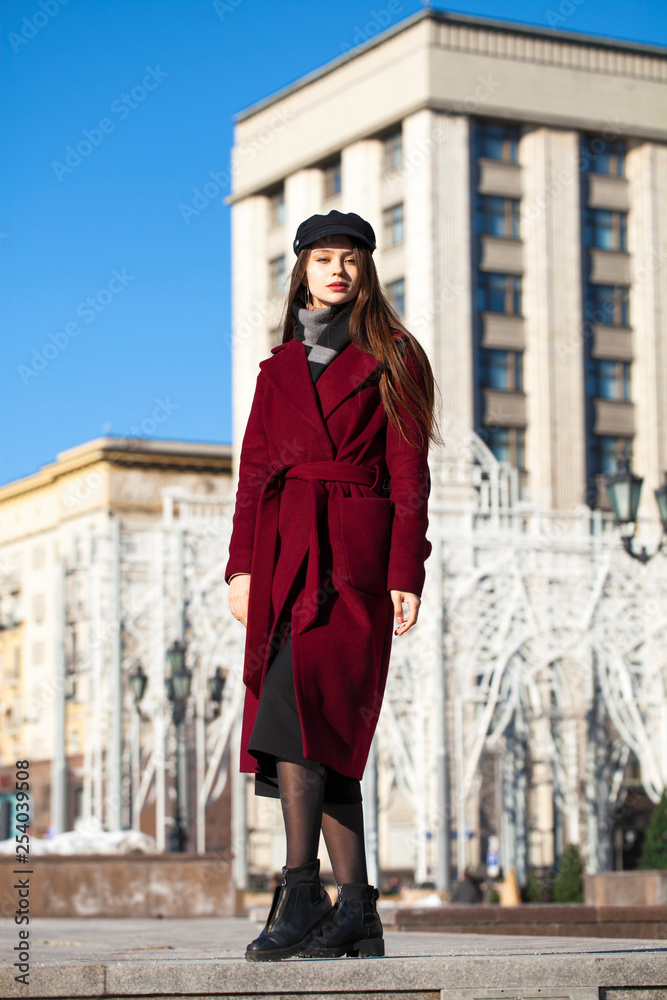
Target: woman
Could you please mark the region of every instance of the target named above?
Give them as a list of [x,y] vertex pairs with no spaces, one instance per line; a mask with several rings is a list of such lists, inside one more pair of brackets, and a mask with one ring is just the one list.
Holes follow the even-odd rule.
[[[266,926],[245,952],[249,960],[276,960],[293,956],[384,955],[381,923],[375,907],[378,891],[367,882],[360,783],[382,703],[391,646],[393,613],[398,623],[395,634],[404,635],[417,621],[430,543],[426,538],[429,479],[427,460],[429,440],[439,440],[433,419],[434,379],[424,350],[406,330],[382,293],[372,257],[376,239],[371,225],[356,214],[333,211],[307,219],[298,227],[293,247],[297,256],[284,313],[282,342],[261,365],[242,447],[229,559],[225,572],[232,614],[247,627],[244,667],[245,697],[240,770],[255,772],[255,794],[280,796],[287,841],[287,859]],[[338,887],[338,901],[333,909],[319,879],[318,847],[322,829]]]

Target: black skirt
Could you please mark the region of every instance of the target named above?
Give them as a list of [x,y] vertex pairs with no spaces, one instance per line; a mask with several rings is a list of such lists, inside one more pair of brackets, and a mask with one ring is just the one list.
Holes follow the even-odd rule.
[[341,774],[330,767],[304,757],[301,727],[296,701],[293,673],[291,637],[289,633],[272,661],[267,672],[256,718],[248,745],[248,752],[257,759],[260,770],[255,776],[255,795],[279,798],[276,763],[277,759],[297,763],[320,775],[325,779],[324,802],[328,804],[351,804],[362,802],[360,781]]

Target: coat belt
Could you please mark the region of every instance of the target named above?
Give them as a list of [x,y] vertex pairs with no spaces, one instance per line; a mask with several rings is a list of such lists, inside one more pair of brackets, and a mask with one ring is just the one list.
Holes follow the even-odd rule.
[[375,487],[379,477],[379,466],[368,467],[345,462],[326,460],[281,467],[269,474],[262,487],[259,499],[255,529],[251,570],[251,586],[252,596],[249,609],[247,642],[252,656],[247,662],[245,681],[258,695],[272,626],[271,596],[273,572],[275,568],[278,537],[279,496],[285,480],[296,479],[308,482],[310,501],[310,526],[304,599],[298,623],[292,625],[296,632],[302,633],[316,620],[318,611],[322,603],[320,553],[318,524],[328,499],[327,482],[342,482]]

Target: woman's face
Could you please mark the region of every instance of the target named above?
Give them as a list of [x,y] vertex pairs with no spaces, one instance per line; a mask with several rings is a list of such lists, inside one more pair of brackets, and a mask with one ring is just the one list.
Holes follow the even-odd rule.
[[348,236],[341,234],[325,237],[314,244],[309,253],[304,283],[309,287],[312,303],[308,304],[312,308],[320,308],[347,303],[356,297],[359,289],[359,275],[352,241]]

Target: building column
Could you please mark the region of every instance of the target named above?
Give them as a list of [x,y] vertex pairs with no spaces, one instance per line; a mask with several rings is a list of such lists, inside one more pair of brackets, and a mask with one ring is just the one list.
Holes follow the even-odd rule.
[[109,666],[109,733],[108,756],[107,799],[105,815],[108,830],[122,830],[122,748],[123,744],[122,723],[123,694],[122,690],[121,577],[121,524],[118,517],[112,517],[110,526],[111,538],[111,624]]
[[265,251],[268,219],[268,202],[265,197],[253,196],[233,204],[231,216],[232,268],[232,329],[224,336],[232,354],[233,446],[233,469],[236,476],[243,434],[250,411],[259,364],[267,355],[267,335],[270,324],[268,298],[268,262]]
[[61,557],[57,567],[56,590],[56,622],[54,660],[55,666],[54,733],[51,783],[51,828],[54,835],[67,831],[67,770],[66,747],[66,692],[65,688],[66,676],[65,627],[66,617],[66,561]]
[[[316,168],[306,168],[286,177],[284,185],[285,208],[284,241],[284,251],[286,266],[286,287],[289,287],[289,277],[297,260],[292,246],[298,226],[311,216],[322,212],[323,183],[323,172]],[[281,296],[280,306],[284,302]]]
[[[474,428],[473,391],[472,296],[470,246],[471,236],[470,183],[470,125],[468,117],[438,113],[433,116],[432,149],[433,171],[433,199],[426,210],[433,232],[427,245],[433,265],[432,283],[429,295],[423,282],[424,301],[412,302],[417,317],[424,308],[429,312],[423,341],[434,361],[435,376],[441,391],[443,416],[451,415],[468,428]],[[423,224],[419,236],[424,237]]]
[[630,323],[633,330],[634,358],[631,371],[631,397],[635,407],[635,433],[633,445],[633,471],[644,477],[639,516],[657,520],[658,514],[653,492],[663,482],[663,474],[667,467],[667,340],[664,335],[667,318],[667,250],[665,243],[667,228],[667,147],[647,142],[630,149],[627,156],[627,172],[631,207],[628,216],[628,244],[632,257],[632,286],[630,292]]
[[371,224],[375,232],[378,245],[380,245],[382,219],[380,199],[380,181],[382,170],[382,143],[378,140],[365,140],[353,143],[342,150],[341,163],[341,182],[342,212],[356,212]]
[[321,170],[316,168],[307,168],[298,171],[286,177],[285,182],[285,254],[291,254],[291,265],[296,259],[292,247],[293,242],[298,225],[312,215],[320,213],[323,196],[323,175]]
[[551,509],[569,510],[586,502],[586,445],[581,243],[579,154],[579,138],[576,132],[534,128],[521,137],[519,159],[524,172],[520,227],[524,248],[523,302],[526,342],[524,376],[527,405],[526,464],[529,471],[530,500]]
[[380,886],[380,876],[378,826],[378,817],[379,811],[378,794],[377,751],[377,735],[372,742],[362,782],[362,792],[364,803],[364,816],[365,842],[368,870],[368,880],[371,885]]
[[399,171],[403,181],[404,228],[405,319],[407,327],[417,338],[432,360],[435,337],[434,311],[435,283],[433,196],[434,192],[434,113],[427,108],[406,117],[403,122],[403,148],[402,165]]

